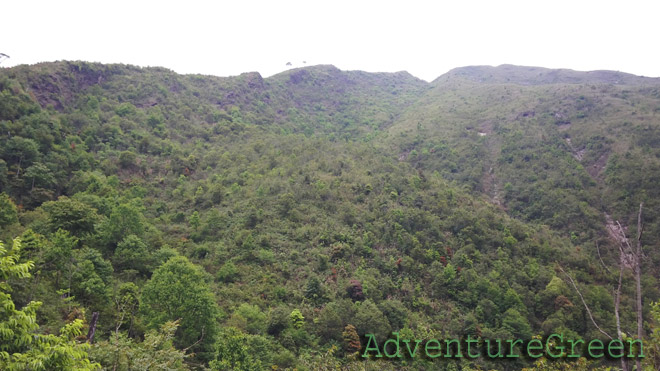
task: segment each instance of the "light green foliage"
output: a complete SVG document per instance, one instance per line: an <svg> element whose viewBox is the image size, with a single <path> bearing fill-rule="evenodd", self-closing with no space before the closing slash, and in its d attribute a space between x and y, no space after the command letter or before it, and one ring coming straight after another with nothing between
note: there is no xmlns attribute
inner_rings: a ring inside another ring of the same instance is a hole
<svg viewBox="0 0 660 371"><path fill-rule="evenodd" d="M189 222L191 226L194 230L197 230L199 228L200 224L200 220L199 213L196 211L194 211L190 217L189 220Z"/></svg>
<svg viewBox="0 0 660 371"><path fill-rule="evenodd" d="M128 325L129 329L132 328L135 316L137 315L139 308L139 289L137 285L131 282L124 283L120 286L118 291L114 295L114 305L117 313L115 326L116 332L124 325Z"/></svg>
<svg viewBox="0 0 660 371"><path fill-rule="evenodd" d="M3 148L3 155L9 161L8 163L16 173L20 173L24 168L30 165L40 157L38 145L34 140L17 136L13 136L5 142L5 146Z"/></svg>
<svg viewBox="0 0 660 371"><path fill-rule="evenodd" d="M227 283L234 282L239 275L239 271L237 267L233 262L229 261L221 266L216 275L217 279L223 282Z"/></svg>
<svg viewBox="0 0 660 371"><path fill-rule="evenodd" d="M520 339L530 339L532 335L531 328L526 318L525 318L515 309L511 308L506 311L503 316L502 321L502 327L510 332L515 338Z"/></svg>
<svg viewBox="0 0 660 371"><path fill-rule="evenodd" d="M257 356L251 350L248 344L248 336L241 333L235 328L230 327L224 329L220 334L215 357L210 363L211 370L223 370L249 371L261 369L263 366Z"/></svg>
<svg viewBox="0 0 660 371"><path fill-rule="evenodd" d="M140 237L144 233L145 227L144 218L139 206L133 203L121 203L114 208L106 222L103 225L103 232L106 243L112 246L119 242L125 237L129 235L133 235Z"/></svg>
<svg viewBox="0 0 660 371"><path fill-rule="evenodd" d="M110 282L113 269L110 263L102 257L101 253L97 250L86 247L76 251L74 258L76 262L75 268L71 276L71 281L70 285L72 294L77 297L80 301L97 309L108 305L110 290Z"/></svg>
<svg viewBox="0 0 660 371"><path fill-rule="evenodd" d="M644 360L644 370L657 370L660 366L660 302L655 302L651 304L651 330L647 340L644 343L644 349L647 357Z"/></svg>
<svg viewBox="0 0 660 371"><path fill-rule="evenodd" d="M304 317L300 311L299 309L294 309L290 314L290 320L292 324L293 327L298 329L304 326Z"/></svg>
<svg viewBox="0 0 660 371"><path fill-rule="evenodd" d="M45 248L44 257L44 266L45 270L54 272L57 276L55 284L59 286L61 275L64 275L62 284L69 288L72 280L71 274L76 270L73 267L75 263L74 256L74 251L77 247L79 240L67 231L60 229L52 236L52 243Z"/></svg>
<svg viewBox="0 0 660 371"><path fill-rule="evenodd" d="M208 285L209 275L183 257L177 256L170 259L155 271L142 290L141 309L151 328L156 328L168 321L180 320L180 325L174 343L180 350L192 346L191 351L198 353L200 359L208 360L213 345L216 338L218 309L213 295ZM199 344L193 345L201 339Z"/></svg>
<svg viewBox="0 0 660 371"><path fill-rule="evenodd" d="M56 289L66 289L80 301L88 305L92 305L97 309L107 304L109 297L109 286L113 270L111 264L103 258L99 251L88 247L79 248L79 240L68 232L60 229L51 238L51 243L47 245L43 257L43 261L40 265L43 271L54 275Z"/></svg>
<svg viewBox="0 0 660 371"><path fill-rule="evenodd" d="M19 278L25 278L30 277L29 270L35 265L29 261L28 262L18 263L18 259L20 258L20 239L14 239L11 248L8 250L1 241L0 244L0 288L4 291L10 291L10 287L7 283L7 280L14 277Z"/></svg>
<svg viewBox="0 0 660 371"><path fill-rule="evenodd" d="M0 309L0 368L4 370L94 370L99 368L97 364L90 362L87 356L89 345L79 343L74 339L82 334L83 322L78 319L64 326L60 331L60 336L38 334L39 327L36 321L36 312L42 303L33 301L21 309L17 310L10 294L10 288L6 281L11 278L23 279L30 277L29 269L33 266L32 262L18 263L20 247L20 239L15 239L9 251L0 241Z"/></svg>
<svg viewBox="0 0 660 371"><path fill-rule="evenodd" d="M113 260L117 268L121 270L128 269L132 269L144 274L152 270L151 264L152 260L151 253L148 249L147 245L138 237L132 234L127 236L120 242L119 242L115 251Z"/></svg>
<svg viewBox="0 0 660 371"><path fill-rule="evenodd" d="M120 332L112 334L108 340L100 341L93 345L89 353L91 359L101 364L104 370L117 370L124 371L133 370L137 371L166 370L189 370L189 366L184 362L189 355L173 346L173 342L179 323L175 321L164 323L159 330L151 330L146 333L143 341L138 342Z"/></svg>
<svg viewBox="0 0 660 371"><path fill-rule="evenodd" d="M262 334L266 333L267 317L257 306L243 303L236 310L229 321L230 324L251 334Z"/></svg>

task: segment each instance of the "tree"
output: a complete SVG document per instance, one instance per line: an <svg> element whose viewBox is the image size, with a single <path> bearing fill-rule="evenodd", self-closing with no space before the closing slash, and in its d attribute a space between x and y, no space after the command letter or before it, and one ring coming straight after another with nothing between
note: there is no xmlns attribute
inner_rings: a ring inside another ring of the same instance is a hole
<svg viewBox="0 0 660 371"><path fill-rule="evenodd" d="M76 296L79 300L89 306L93 306L98 309L101 309L107 305L110 298L110 285L113 271L112 266L108 261L104 259L99 251L86 246L74 252L75 268L71 275L71 280L70 285L72 294Z"/></svg>
<svg viewBox="0 0 660 371"><path fill-rule="evenodd" d="M4 193L0 193L0 227L6 227L17 222L18 222L17 213L17 209L15 205L8 195Z"/></svg>
<svg viewBox="0 0 660 371"><path fill-rule="evenodd" d="M108 243L113 249L115 244L122 240L126 236L133 234L140 238L144 232L145 228L144 218L139 206L132 203L121 203L113 209L107 221L103 226L105 242Z"/></svg>
<svg viewBox="0 0 660 371"><path fill-rule="evenodd" d="M267 316L260 310L258 306L246 303L242 303L233 314L230 320L237 328L240 328L250 334L263 334L267 328Z"/></svg>
<svg viewBox="0 0 660 371"><path fill-rule="evenodd" d="M324 291L318 278L313 275L307 282L304 292L305 297L311 300L315 304L323 302L324 298Z"/></svg>
<svg viewBox="0 0 660 371"><path fill-rule="evenodd" d="M147 246L139 237L131 234L125 237L122 241L118 243L115 253L113 261L116 267L121 270L128 269L133 269L141 274L145 274L150 271L152 258Z"/></svg>
<svg viewBox="0 0 660 371"><path fill-rule="evenodd" d="M362 285L360 281L356 280L350 280L348 285L346 289L348 295L351 299L355 301L359 301L364 300L364 297Z"/></svg>
<svg viewBox="0 0 660 371"><path fill-rule="evenodd" d="M190 225L192 226L195 231L199 228L200 224L200 217L198 212L196 211L194 211L190 217L189 220Z"/></svg>
<svg viewBox="0 0 660 371"><path fill-rule="evenodd" d="M208 274L182 256L177 256L171 258L154 272L151 279L145 284L142 294L141 309L148 326L155 329L168 321L180 320L180 326L174 341L175 346L180 349L190 348L193 352L198 350L200 359L208 362L211 358L218 328L217 324L218 308L213 294L207 282L210 278Z"/></svg>
<svg viewBox="0 0 660 371"><path fill-rule="evenodd" d="M631 269L635 278L637 334L637 339L642 340L644 335L643 326L643 310L641 280L642 260L644 256L641 241L643 230L642 214L643 208L643 203L640 203L637 218L637 232L635 248L633 248L620 223L617 221L616 226L609 220L608 232L610 233L610 237L618 243L619 255L619 270L618 285L614 292L614 314L616 322L617 338L620 342L624 340L624 335L621 328L620 305L623 281L623 274L626 267ZM580 298L586 310L593 325L603 334L610 339L614 338L599 326L593 316L592 312L572 277L565 272L560 265L559 268L569 280ZM625 357L621 357L621 366L623 370L628 370L629 366ZM640 358L636 358L636 370L641 370L641 362Z"/></svg>
<svg viewBox="0 0 660 371"><path fill-rule="evenodd" d="M120 329L125 322L129 322L128 332L130 336L135 316L139 308L139 289L137 285L132 282L122 283L113 299L115 307L116 318L115 329L115 334L118 334ZM178 328L178 322L176 327Z"/></svg>
<svg viewBox="0 0 660 371"><path fill-rule="evenodd" d="M24 177L27 181L31 190L34 190L35 187L46 188L44 189L52 188L56 184L56 180L51 171L47 166L39 162L35 162L34 164L27 168L25 172Z"/></svg>
<svg viewBox="0 0 660 371"><path fill-rule="evenodd" d="M34 140L17 136L15 136L6 141L3 151L4 159L8 159L10 164L15 164L15 171L16 177L20 177L22 167L31 165L39 156L39 149L38 145Z"/></svg>
<svg viewBox="0 0 660 371"><path fill-rule="evenodd" d="M361 350L361 346L360 339L357 332L356 328L352 325L348 324L342 333L342 335L344 342L344 348L348 354L353 354L358 352Z"/></svg>
<svg viewBox="0 0 660 371"><path fill-rule="evenodd" d="M530 339L532 335L531 327L528 322L526 318L522 315L517 310L513 308L509 308L504 314L502 320L502 327L510 332L518 339Z"/></svg>
<svg viewBox="0 0 660 371"><path fill-rule="evenodd" d="M12 278L30 278L29 270L33 267L33 262L18 263L20 247L20 239L14 239L11 250L7 250L0 241L0 370L95 370L101 366L89 361L87 353L89 345L85 343L81 344L74 339L82 334L83 322L78 319L64 326L60 331L60 336L38 334L39 327L36 317L36 312L42 302L31 301L24 308L17 310L10 294L10 288L6 281Z"/></svg>
<svg viewBox="0 0 660 371"><path fill-rule="evenodd" d="M293 326L293 327L298 329L302 327L304 324L304 317L300 311L299 309L294 309L290 314L290 319Z"/></svg>
<svg viewBox="0 0 660 371"><path fill-rule="evenodd" d="M267 330L268 334L277 336L283 331L289 327L290 321L290 314L287 307L283 306L279 306L269 311Z"/></svg>
<svg viewBox="0 0 660 371"><path fill-rule="evenodd" d="M67 231L60 229L52 236L52 243L47 245L44 254L44 270L55 272L56 277L55 282L55 286L60 289L61 275L65 274L64 278L67 282L63 282L69 290L71 287L72 275L75 270L74 267L75 262L73 253L75 248L78 244L79 240Z"/></svg>
<svg viewBox="0 0 660 371"><path fill-rule="evenodd" d="M645 360L648 365L654 370L660 369L660 302L651 303L651 319L650 328L651 330L646 343L645 341L645 348L648 354Z"/></svg>
<svg viewBox="0 0 660 371"><path fill-rule="evenodd" d="M119 163L122 168L127 169L128 169L135 165L137 157L136 154L130 151L122 151L119 157Z"/></svg>
<svg viewBox="0 0 660 371"><path fill-rule="evenodd" d="M325 305L314 322L316 331L320 338L327 342L332 340L337 341L341 341L341 329L345 326L339 313L341 313L341 309L336 302L332 302L326 305Z"/></svg>
<svg viewBox="0 0 660 371"><path fill-rule="evenodd" d="M77 237L82 237L94 233L95 227L95 223L99 218L95 210L89 206L77 200L69 198L65 196L60 196L57 201L50 201L45 203L40 207L48 214L47 230L51 233L55 232L60 229L67 231Z"/></svg>
<svg viewBox="0 0 660 371"><path fill-rule="evenodd" d="M117 370L133 370L137 371L162 370L189 370L188 366L183 362L188 356L183 350L177 350L172 343L179 324L177 321L164 323L159 330L150 330L145 335L144 341L138 342L119 332L113 333L109 340L95 343L90 351L90 358L100 363L108 369Z"/></svg>
<svg viewBox="0 0 660 371"><path fill-rule="evenodd" d="M8 183L8 170L6 162L4 160L0 159L0 188L2 188L3 189L7 187Z"/></svg>
<svg viewBox="0 0 660 371"><path fill-rule="evenodd" d="M354 320L354 324L356 327L359 335L363 336L367 333L373 333L377 339L386 339L390 334L390 325L388 320L374 303L369 298L363 302L359 303Z"/></svg>
<svg viewBox="0 0 660 371"><path fill-rule="evenodd" d="M211 370L225 370L248 371L262 369L262 364L250 351L250 347L248 343L248 335L244 334L232 327L225 329L220 337L214 359L210 364Z"/></svg>

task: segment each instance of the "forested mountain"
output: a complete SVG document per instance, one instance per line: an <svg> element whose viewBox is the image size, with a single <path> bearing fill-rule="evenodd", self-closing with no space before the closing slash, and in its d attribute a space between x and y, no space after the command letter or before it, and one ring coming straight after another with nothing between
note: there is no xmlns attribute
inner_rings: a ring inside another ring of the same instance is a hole
<svg viewBox="0 0 660 371"><path fill-rule="evenodd" d="M120 369L363 369L509 369L562 367L561 360L548 366L531 359L431 359L420 357L389 361L361 358L368 332L384 340L395 330L405 339L460 338L469 334L491 339L527 339L561 332L566 339L605 339L600 329L616 337L615 298L623 233L635 244L639 206L643 202L641 291L643 295L646 365L658 367L658 343L652 309L658 298L660 147L660 80L607 71L583 72L511 66L457 68L429 83L405 73L368 73L321 66L293 69L265 79L255 72L233 77L180 75L166 69L73 62L59 62L0 69L0 228L3 300L27 311L12 309L0 315L0 365L20 364L32 349L33 369L58 367ZM620 301L621 328L627 337L636 337L636 291L632 265L624 262ZM16 340L19 333L57 334L62 327L69 328L49 346L69 350L69 357ZM619 360L605 359L574 362L570 367L620 366ZM79 345L94 323L96 328L92 346ZM37 321L38 329L8 319L13 315Z"/></svg>

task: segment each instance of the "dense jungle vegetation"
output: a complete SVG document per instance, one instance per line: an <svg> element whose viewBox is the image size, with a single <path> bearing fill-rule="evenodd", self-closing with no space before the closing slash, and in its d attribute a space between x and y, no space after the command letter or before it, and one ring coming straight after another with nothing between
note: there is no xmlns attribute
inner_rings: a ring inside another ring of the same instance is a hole
<svg viewBox="0 0 660 371"><path fill-rule="evenodd" d="M471 334L485 338L524 339L558 333L572 339L604 338L589 316L605 331L616 336L615 291L619 274L618 220L632 244L636 238L639 203L643 203L642 270L646 367L655 370L660 362L660 336L654 318L660 319L658 277L660 218L660 81L616 72L581 72L510 66L458 68L429 83L405 73L369 73L319 66L290 70L265 79L255 72L231 77L180 75L165 69L77 62L59 62L0 69L0 268L0 369L299 369L542 369L619 367L617 360L456 359L364 360L361 356L366 332L384 340L395 330L407 339L458 338ZM628 338L637 335L633 269L625 267L620 302L621 327Z"/></svg>

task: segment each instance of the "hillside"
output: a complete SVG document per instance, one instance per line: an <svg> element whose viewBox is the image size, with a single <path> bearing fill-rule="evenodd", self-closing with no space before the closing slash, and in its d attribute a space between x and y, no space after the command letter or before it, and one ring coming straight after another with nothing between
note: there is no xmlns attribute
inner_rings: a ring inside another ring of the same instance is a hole
<svg viewBox="0 0 660 371"><path fill-rule="evenodd" d="M161 337L159 361L171 368L318 369L322 367L362 368L353 353L366 346L364 335L372 332L381 340L395 330L408 339L459 338L468 334L505 339L562 333L569 338L602 338L562 269L576 279L596 321L609 333L616 334L613 291L618 277L618 246L607 230L616 219L634 236L639 202L644 202L643 287L647 334L652 328L650 305L660 298L657 281L660 158L660 81L616 72L582 72L511 66L458 68L428 84L406 73L370 73L318 66L295 69L264 79L257 72L231 77L180 75L166 69L73 62L56 62L0 70L0 239L8 246L16 236L22 239L21 261L35 261L31 279L11 280L13 300L19 308L36 299L45 303L37 313L42 333L53 333L75 318L90 326L93 311L99 313L95 342L88 355L105 368L130 367L126 354L154 354L152 339ZM532 359L415 360L372 363L383 369L438 369L466 367L517 369L535 364ZM621 322L629 334L635 327L633 272L626 270L621 300ZM618 362L604 358L589 366L617 366Z"/></svg>
<svg viewBox="0 0 660 371"><path fill-rule="evenodd" d="M416 167L428 170L438 170L445 178L455 179L488 196L516 217L540 222L576 235L588 233L581 241L592 239L595 232L603 232L604 213L614 214L619 219L630 223L640 202L645 202L650 212L645 220L647 227L657 228L654 211L657 207L658 144L660 139L657 129L660 110L660 80L609 72L579 73L571 71L503 66L496 68L469 68L453 70L433 83L434 87L411 108L389 130L395 139L389 142L405 154L416 148L417 153L425 151L412 161ZM529 77L537 71L543 75L531 85ZM617 84L611 84L612 76L617 76Z"/></svg>

